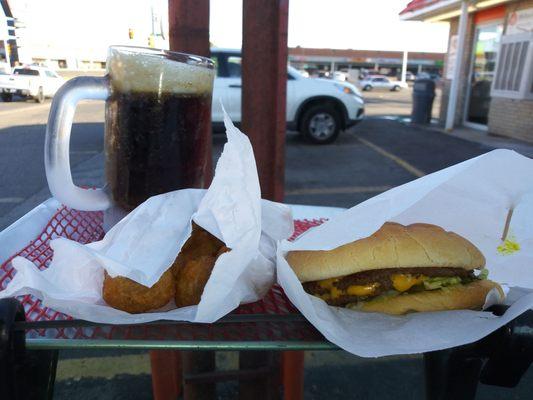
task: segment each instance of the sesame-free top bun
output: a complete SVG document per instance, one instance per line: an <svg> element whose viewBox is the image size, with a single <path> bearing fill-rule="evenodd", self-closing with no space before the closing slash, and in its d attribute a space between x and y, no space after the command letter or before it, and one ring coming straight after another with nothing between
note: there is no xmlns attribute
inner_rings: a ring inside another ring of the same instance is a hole
<svg viewBox="0 0 533 400"><path fill-rule="evenodd" d="M287 260L301 282L314 281L344 276L364 271L389 268L444 267L462 268L469 270L483 268L485 264L485 259L483 255L474 245L464 238L452 232L448 232L436 225L417 223L406 226L388 221L380 229L370 236L344 245L328 251L292 251L288 253Z"/></svg>
<svg viewBox="0 0 533 400"><path fill-rule="evenodd" d="M480 310L484 303L488 292L494 288L497 288L501 299L504 299L504 293L500 286L496 283L489 280L477 280L471 283L463 285L456 285L438 290L430 290L412 293L405 293L391 298L385 297L379 297L373 300L363 301L355 305L348 304L347 307L356 310L368 312L377 312L395 315L401 315L413 312L422 312L465 309Z"/></svg>

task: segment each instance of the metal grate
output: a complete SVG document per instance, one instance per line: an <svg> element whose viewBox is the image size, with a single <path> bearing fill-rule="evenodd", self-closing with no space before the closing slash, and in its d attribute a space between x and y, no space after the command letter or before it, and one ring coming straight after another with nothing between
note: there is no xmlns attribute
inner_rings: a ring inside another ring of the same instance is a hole
<svg viewBox="0 0 533 400"><path fill-rule="evenodd" d="M30 295L19 297L25 309L27 323L17 323L17 329L24 329L28 338L40 339L151 340L196 341L200 340L223 341L242 341L323 340L320 334L304 319L290 302L280 287L275 285L261 301L243 305L216 324L195 324L183 322L160 321L141 325L112 325L98 324L72 319L72 317L43 306L40 300ZM54 254L49 245L50 240L61 236L84 244L99 240L104 236L102 212L85 212L62 207L53 216L40 235L34 240L0 266L0 288L4 289L15 273L10 261L17 256L22 256L35 263L41 270L47 268ZM292 240L307 230L324 222L324 219L295 221L295 232Z"/></svg>

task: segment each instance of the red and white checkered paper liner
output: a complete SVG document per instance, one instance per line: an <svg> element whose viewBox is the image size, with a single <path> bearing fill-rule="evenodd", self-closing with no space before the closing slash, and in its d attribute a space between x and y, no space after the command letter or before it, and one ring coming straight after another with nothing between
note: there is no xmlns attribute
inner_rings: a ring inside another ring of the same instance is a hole
<svg viewBox="0 0 533 400"><path fill-rule="evenodd" d="M15 272L10 261L17 256L22 256L33 262L41 270L47 268L51 261L54 251L49 247L50 240L60 237L64 237L85 244L100 240L104 236L103 225L103 213L80 211L65 207L61 207L52 217L41 233L25 247L3 263L0 268L0 289L5 289ZM216 332L212 329L197 329L198 324L178 325L179 329L174 326L159 326L155 335L154 330L145 326L130 327L126 330L119 327L73 328L56 328L38 329L32 332L30 336L37 336L53 338L74 339L101 338L142 339L153 339L169 337L184 339L207 339L214 336L221 336L227 340L236 340L243 339L243 328L242 323L231 328L231 324L225 324L224 330ZM264 298L258 302L242 305L232 313L236 314L293 314L298 312L288 299L278 285L274 285ZM24 307L27 321L35 322L46 321L68 320L72 317L43 306L40 300L31 295L19 296ZM247 340L276 339L284 339L289 332L273 332L271 323L269 329L248 329L248 333L256 332ZM307 230L323 223L325 219L306 220L295 220L295 231L292 240ZM291 331L291 339L296 339ZM300 339L306 339L304 334Z"/></svg>

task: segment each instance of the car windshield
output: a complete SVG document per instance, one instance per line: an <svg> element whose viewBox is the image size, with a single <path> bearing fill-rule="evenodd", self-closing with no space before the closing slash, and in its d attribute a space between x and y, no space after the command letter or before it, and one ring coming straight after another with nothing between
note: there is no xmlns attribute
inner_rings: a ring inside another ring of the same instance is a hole
<svg viewBox="0 0 533 400"><path fill-rule="evenodd" d="M20 75L35 76L39 76L39 72L37 70L22 68L20 69L15 69L14 71L14 75Z"/></svg>

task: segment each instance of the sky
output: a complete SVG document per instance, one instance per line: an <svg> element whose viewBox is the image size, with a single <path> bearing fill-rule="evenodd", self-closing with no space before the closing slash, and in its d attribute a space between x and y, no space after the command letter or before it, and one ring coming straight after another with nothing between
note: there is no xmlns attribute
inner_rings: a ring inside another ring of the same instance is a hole
<svg viewBox="0 0 533 400"><path fill-rule="evenodd" d="M15 16L22 19L26 27L22 34L20 55L27 54L29 58L46 54L46 58L57 59L65 58L65 54L81 59L105 59L108 46L115 44L147 46L151 28L151 8L164 22L164 29L168 30L168 0L9 0ZM446 52L448 37L448 24L441 24L400 21L398 14L409 0L289 0L289 25L288 46L346 49L397 50L437 52ZM242 40L242 0L210 0L210 39L217 47L240 48ZM134 40L129 39L128 32L131 27L135 31ZM165 42L157 42L157 47L166 47Z"/></svg>
<svg viewBox="0 0 533 400"><path fill-rule="evenodd" d="M409 1L406 0L289 0L289 22L288 43L290 47L300 46L306 47L371 50L400 50L434 52L445 52L447 48L448 34L448 23L426 23L410 21L400 21L398 14ZM239 48L242 40L242 0L211 0L211 42L220 47Z"/></svg>

